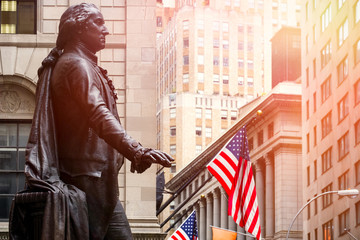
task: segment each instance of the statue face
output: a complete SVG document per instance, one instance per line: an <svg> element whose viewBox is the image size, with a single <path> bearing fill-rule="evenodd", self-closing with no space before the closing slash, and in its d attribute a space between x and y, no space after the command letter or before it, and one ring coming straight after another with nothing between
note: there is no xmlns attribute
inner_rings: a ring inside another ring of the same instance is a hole
<svg viewBox="0 0 360 240"><path fill-rule="evenodd" d="M108 29L106 28L103 16L100 12L99 10L94 8L93 10L94 12L88 19L86 27L82 32L80 35L80 41L85 44L85 45L88 49L94 53L95 53L100 50L105 48L105 36L109 34Z"/></svg>

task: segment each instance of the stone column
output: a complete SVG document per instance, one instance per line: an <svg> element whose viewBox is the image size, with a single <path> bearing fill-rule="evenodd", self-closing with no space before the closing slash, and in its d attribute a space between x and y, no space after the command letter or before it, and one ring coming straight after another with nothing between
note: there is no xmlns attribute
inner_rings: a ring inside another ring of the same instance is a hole
<svg viewBox="0 0 360 240"><path fill-rule="evenodd" d="M212 230L210 226L211 225L213 225L213 198L212 194L208 194L206 198L206 233L207 238L205 239L212 239Z"/></svg>
<svg viewBox="0 0 360 240"><path fill-rule="evenodd" d="M237 232L238 232L237 236L237 240L246 240L246 236L245 236L241 234L238 233L245 233L245 230L238 225L237 226Z"/></svg>
<svg viewBox="0 0 360 240"><path fill-rule="evenodd" d="M200 201L200 221L199 228L200 226L199 233L199 239L206 239L206 199L204 198L203 197Z"/></svg>
<svg viewBox="0 0 360 240"><path fill-rule="evenodd" d="M266 214L266 218L265 233L266 238L273 238L274 236L274 171L274 167L273 162L270 155L266 153L265 157L266 171L266 210L265 208Z"/></svg>
<svg viewBox="0 0 360 240"><path fill-rule="evenodd" d="M213 192L213 197L214 201L213 208L213 225L217 227L220 227L220 213L221 215L220 208L220 192L218 188L216 188Z"/></svg>
<svg viewBox="0 0 360 240"><path fill-rule="evenodd" d="M264 184L264 176L263 172L262 161L261 160L257 160L254 165L255 169L256 185L256 189L257 197L259 208L260 222L260 226L263 228L263 225L265 228L265 203ZM263 237L265 236L265 232L264 229L261 229L262 230L261 235Z"/></svg>
<svg viewBox="0 0 360 240"><path fill-rule="evenodd" d="M221 186L220 190L221 194L221 225L220 223L221 228L227 229L228 227L228 201L227 194L223 188Z"/></svg>
<svg viewBox="0 0 360 240"><path fill-rule="evenodd" d="M237 225L233 219L233 218L232 216L228 216L228 229L233 231L237 231Z"/></svg>

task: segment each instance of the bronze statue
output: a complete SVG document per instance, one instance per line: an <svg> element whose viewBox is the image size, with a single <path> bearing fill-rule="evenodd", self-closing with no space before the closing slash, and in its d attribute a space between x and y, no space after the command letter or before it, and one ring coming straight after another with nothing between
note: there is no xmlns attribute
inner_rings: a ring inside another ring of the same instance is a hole
<svg viewBox="0 0 360 240"><path fill-rule="evenodd" d="M28 187L31 191L39 189L51 192L53 196L46 201L45 218L54 224L65 225L64 229L55 229L57 233L66 237L55 239L132 239L130 227L119 199L117 176L123 162L122 155L131 161L131 172L143 173L154 162L170 168L173 158L167 154L160 151L142 147L139 143L130 137L121 125L116 108L117 95L112 82L107 75L107 71L98 66L95 53L105 47L105 36L109 34L102 15L95 5L83 3L69 7L63 14L60 21L59 30L56 46L45 60L38 72L39 76L39 81L37 89L37 104L26 154L26 164L25 173ZM54 219L54 212L51 208L61 209L61 220ZM15 235L10 228L10 234L16 239ZM14 221L12 225L14 229L18 222ZM45 237L52 235L45 232Z"/></svg>

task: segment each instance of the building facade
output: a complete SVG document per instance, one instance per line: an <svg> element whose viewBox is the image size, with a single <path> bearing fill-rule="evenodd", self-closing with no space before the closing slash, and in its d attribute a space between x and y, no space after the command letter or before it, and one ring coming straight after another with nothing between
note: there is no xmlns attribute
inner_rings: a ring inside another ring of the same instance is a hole
<svg viewBox="0 0 360 240"><path fill-rule="evenodd" d="M83 2L76 0L20 0L16 1L1 1L0 68L0 218L0 236L6 236L8 229L8 219L11 200L16 192L24 188L24 152L31 126L31 121L35 106L35 92L37 81L37 70L40 66L41 62L55 45L60 17L63 12L71 5ZM113 80L119 96L117 107L122 123L129 134L147 147L156 148L156 112L155 83L156 69L155 65L156 23L156 1L122 1L92 0L87 2L95 4L103 14L110 33L107 37L106 48L98 53L99 65L108 70L110 78ZM126 211L135 239L162 239L155 211L155 166L140 175L130 173L130 165L128 161L124 164L118 177L120 185L120 199Z"/></svg>
<svg viewBox="0 0 360 240"><path fill-rule="evenodd" d="M303 97L302 101L303 145L304 165L303 170L304 187L303 203L320 194L328 191L355 188L360 189L360 104L360 63L360 0L334 1L328 0L326 1L303 1L302 30L302 75L304 80L302 84ZM303 239L348 239L347 229L355 236L360 237L360 198L352 199L335 195L327 195L318 199L309 205L307 214L305 210L303 221L304 228Z"/></svg>
<svg viewBox="0 0 360 240"><path fill-rule="evenodd" d="M173 224L177 226L195 209L197 213L198 226L200 239L211 239L211 225L244 233L244 230L235 224L231 217L227 217L228 202L227 195L217 180L206 170L206 165L236 133L245 124L246 126L250 152L250 159L252 163L259 208L262 237L269 239L285 239L290 222L302 204L302 158L301 135L301 84L292 82L280 82L267 96L261 96L239 109L239 120L219 138L213 142L197 157L166 184L168 189L179 194L175 200ZM300 216L290 234L291 239L302 239L302 221ZM258 110L262 110L262 114L254 119ZM238 234L238 239L247 239L243 236ZM186 187L180 192L185 183Z"/></svg>

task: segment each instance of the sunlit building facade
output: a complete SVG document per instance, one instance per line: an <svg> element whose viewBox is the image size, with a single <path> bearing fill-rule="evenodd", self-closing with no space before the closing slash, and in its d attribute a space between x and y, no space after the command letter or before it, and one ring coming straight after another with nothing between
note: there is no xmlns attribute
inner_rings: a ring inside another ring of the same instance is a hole
<svg viewBox="0 0 360 240"><path fill-rule="evenodd" d="M319 194L331 191L353 188L360 189L360 78L360 0L322 1L310 0L312 1L303 1L302 26L302 99L303 145L303 202L305 203ZM311 203L304 211L303 220L303 239L350 239L346 229L356 237L360 237L360 202L359 198L352 199L334 194L327 194Z"/></svg>

